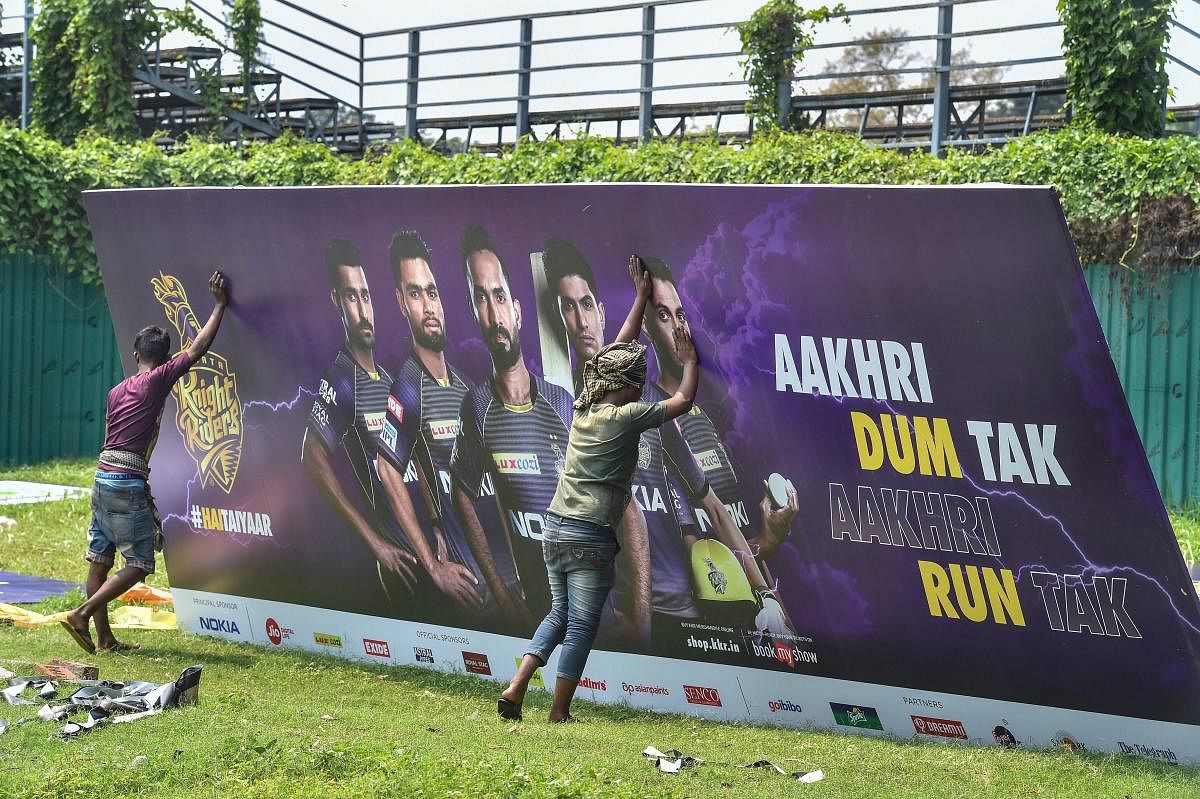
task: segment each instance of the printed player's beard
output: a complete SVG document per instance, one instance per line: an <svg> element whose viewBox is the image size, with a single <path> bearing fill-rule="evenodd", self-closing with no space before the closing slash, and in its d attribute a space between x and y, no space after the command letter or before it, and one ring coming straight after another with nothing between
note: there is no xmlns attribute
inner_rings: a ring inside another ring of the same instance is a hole
<svg viewBox="0 0 1200 799"><path fill-rule="evenodd" d="M414 340L421 346L434 352L442 352L446 344L446 339L444 328L439 328L436 333L427 333L423 324L411 329Z"/></svg>
<svg viewBox="0 0 1200 799"><path fill-rule="evenodd" d="M515 365L521 359L521 351L519 338L511 336L506 329L497 326L490 329L486 335L486 344L497 371L504 371ZM497 339L497 332L503 332L509 346L505 348L502 342Z"/></svg>

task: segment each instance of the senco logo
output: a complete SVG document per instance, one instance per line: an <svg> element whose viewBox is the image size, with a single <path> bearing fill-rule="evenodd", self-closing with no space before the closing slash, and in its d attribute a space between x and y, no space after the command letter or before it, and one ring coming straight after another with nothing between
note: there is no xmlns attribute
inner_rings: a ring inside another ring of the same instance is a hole
<svg viewBox="0 0 1200 799"><path fill-rule="evenodd" d="M342 648L342 640L340 636L317 632L313 632L313 638L314 642L319 645L335 648Z"/></svg>
<svg viewBox="0 0 1200 799"><path fill-rule="evenodd" d="M492 672L490 668L490 664L486 654L462 651L462 655L465 668L468 672L487 676L491 676Z"/></svg>
<svg viewBox="0 0 1200 799"><path fill-rule="evenodd" d="M684 685L683 689L685 696L687 702L691 704L721 707L722 703L718 691L714 688Z"/></svg>
<svg viewBox="0 0 1200 799"><path fill-rule="evenodd" d="M279 624L272 618L268 618L265 623L266 633L269 640L273 645L280 645L283 639L282 630Z"/></svg>
<svg viewBox="0 0 1200 799"><path fill-rule="evenodd" d="M435 440L449 440L456 437L460 429L460 421L457 419L445 419L443 420L434 420L429 422L429 428L430 436Z"/></svg>
<svg viewBox="0 0 1200 799"><path fill-rule="evenodd" d="M607 686L605 681L596 681L585 676L581 678L578 684L578 688L583 688L601 692L607 692Z"/></svg>
<svg viewBox="0 0 1200 799"><path fill-rule="evenodd" d="M797 705L789 700L783 699L771 700L767 702L770 712L775 713L783 711L800 713L802 710L801 706Z"/></svg>
<svg viewBox="0 0 1200 799"><path fill-rule="evenodd" d="M432 650L428 648L414 647L414 655L416 662L432 664L435 662Z"/></svg>
<svg viewBox="0 0 1200 799"><path fill-rule="evenodd" d="M701 469L706 472L720 469L722 466L719 454L716 450L708 450L693 455Z"/></svg>
<svg viewBox="0 0 1200 799"><path fill-rule="evenodd" d="M199 618L200 628L205 631L223 633L241 636L241 633L235 621L216 617L202 617Z"/></svg>
<svg viewBox="0 0 1200 799"><path fill-rule="evenodd" d="M964 726L960 721L940 719L938 718L912 715L911 718L916 732L925 735L966 740L968 736Z"/></svg>
<svg viewBox="0 0 1200 799"><path fill-rule="evenodd" d="M363 641L365 654L385 658L391 658L389 644L385 641L364 638Z"/></svg>
<svg viewBox="0 0 1200 799"><path fill-rule="evenodd" d="M502 474L533 474L540 475L541 471L536 453L493 453L493 458L498 472Z"/></svg>

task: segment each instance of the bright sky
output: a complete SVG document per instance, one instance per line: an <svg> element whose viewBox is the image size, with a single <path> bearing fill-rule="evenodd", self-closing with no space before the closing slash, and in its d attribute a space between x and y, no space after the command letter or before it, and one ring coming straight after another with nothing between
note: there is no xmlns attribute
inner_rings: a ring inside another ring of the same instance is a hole
<svg viewBox="0 0 1200 799"><path fill-rule="evenodd" d="M279 0L262 0L263 17L285 24L347 56L267 25L265 58L278 69L357 106L358 38L283 5ZM363 33L476 19L553 11L577 11L622 5L628 0L508 0L443 0L434 4L377 0L305 0L299 5ZM422 83L421 103L471 100L472 104L422 108L421 117L457 117L475 113L512 113L515 105L509 98L516 94L515 74ZM957 32L1056 21L1055 0L975 0L954 8L954 27ZM1053 56L1060 53L1060 28L955 38L955 50L969 46L973 62ZM639 73L637 65L574 68L532 74L533 94L637 88ZM938 14L936 8L858 15L848 24L829 22L817 27L817 45L852 40L878 28L904 28L912 34L934 34ZM639 59L640 39L631 37L534 46L533 67ZM533 40L640 29L641 11L637 9L533 20ZM762 0L702 0L657 8L657 29L714 23L732 23L747 18ZM518 51L511 47L474 52L424 56L420 61L421 77L515 69ZM741 80L741 69L735 56L656 64L655 85ZM657 57L737 51L737 34L721 27L702 31L658 34L655 45ZM423 32L421 50L516 42L518 21ZM637 105L637 94L608 94L583 97L534 100L532 111ZM655 103L743 98L744 86L730 86L655 92ZM1177 64L1168 65L1176 104L1200 102L1200 79ZM366 106L400 106L404 103L405 85L397 83L366 88ZM1200 69L1200 39L1173 27L1172 54ZM366 81L387 81L405 78L407 66L403 58L367 63ZM1004 80L1021 80L1062 75L1060 62L1009 67ZM397 35L366 40L367 58L405 53L408 37ZM838 49L811 50L800 74L817 74L842 52ZM1200 0L1177 0L1176 19L1200 32ZM911 4L922 0L845 0L852 10ZM279 52L278 47L314 61L336 74L329 74ZM912 45L926 63L933 60L933 42ZM285 96L314 95L313 90L285 82ZM381 120L403 121L403 109L376 111ZM197 5L221 13L220 0L195 0ZM807 92L819 91L820 82L797 83ZM21 0L8 0L6 11L11 15ZM4 30L19 29L19 23L9 20Z"/></svg>

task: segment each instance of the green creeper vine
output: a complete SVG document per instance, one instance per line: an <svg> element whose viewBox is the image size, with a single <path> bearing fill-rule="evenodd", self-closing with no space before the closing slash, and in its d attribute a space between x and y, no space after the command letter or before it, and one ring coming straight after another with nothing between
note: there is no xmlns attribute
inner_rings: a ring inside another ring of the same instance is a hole
<svg viewBox="0 0 1200 799"><path fill-rule="evenodd" d="M71 142L86 128L115 139L130 139L137 135L131 84L142 52L161 36L178 29L212 39L212 33L201 23L193 8L186 4L180 9L161 9L149 0L43 0L31 32L39 52L33 66L34 94L34 119L39 128L60 141Z"/></svg>
<svg viewBox="0 0 1200 799"><path fill-rule="evenodd" d="M1165 105L1169 89L1166 68L1166 53L1173 0L1058 0L1058 10L1064 26L1064 47L1068 88L1068 105L1076 117L1109 133L1122 133L1145 137L1162 135L1165 122Z"/></svg>
<svg viewBox="0 0 1200 799"><path fill-rule="evenodd" d="M250 74L258 49L258 45L262 27L262 18L259 0L234 0L230 16L230 25L233 50L241 59L243 86L249 92Z"/></svg>
<svg viewBox="0 0 1200 799"><path fill-rule="evenodd" d="M848 23L845 6L840 3L832 7L826 6L805 10L794 0L770 0L754 12L749 20L736 26L741 42L741 51L744 56L743 67L749 95L746 109L757 125L768 127L778 126L777 107L777 88L780 77L785 76L790 81L807 48L812 45L815 26L839 15ZM806 121L792 111L784 127L793 128L805 127Z"/></svg>

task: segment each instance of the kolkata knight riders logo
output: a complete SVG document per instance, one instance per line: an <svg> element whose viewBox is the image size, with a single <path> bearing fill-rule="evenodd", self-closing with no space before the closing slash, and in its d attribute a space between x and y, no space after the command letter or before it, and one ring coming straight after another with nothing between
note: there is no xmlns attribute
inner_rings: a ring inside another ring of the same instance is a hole
<svg viewBox="0 0 1200 799"><path fill-rule="evenodd" d="M177 401L176 425L183 439L186 450L196 464L202 488L213 482L229 494L235 481L240 461L243 435L240 400L237 391L236 375L224 357L210 350L171 389ZM182 348L189 348L200 328L182 284L176 277L161 273L151 281L155 297L163 307L167 318L178 332Z"/></svg>

